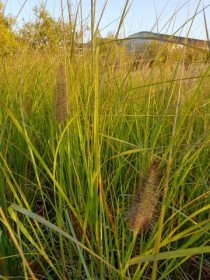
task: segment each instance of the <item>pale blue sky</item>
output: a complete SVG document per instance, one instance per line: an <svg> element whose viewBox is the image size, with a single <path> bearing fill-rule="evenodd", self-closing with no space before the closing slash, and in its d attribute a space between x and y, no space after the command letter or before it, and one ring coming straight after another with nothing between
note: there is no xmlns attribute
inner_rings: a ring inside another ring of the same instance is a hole
<svg viewBox="0 0 210 280"><path fill-rule="evenodd" d="M189 36L195 38L206 39L206 34L204 20L204 16L202 11L203 7L206 7L205 11L208 29L210 33L210 0L133 0L129 0L131 5L119 36L124 37L140 31L151 31L170 34L175 33L184 36L190 31ZM6 3L6 14L10 13L14 16L18 16L18 24L24 21L33 21L33 15L32 8L37 5L44 3L51 16L58 18L61 14L61 0L5 0L2 2ZM107 0L107 4L100 25L101 35L105 37L108 32L116 32L119 23L119 19L122 13L126 0ZM90 25L90 6L91 0L81 0L83 17L83 25ZM96 19L100 17L104 4L106 0L96 0ZM79 0L68 0L72 5L72 11L75 13ZM195 13L198 6L199 14L195 17L193 22L191 21L185 24ZM63 0L63 5L66 12L66 0Z"/></svg>

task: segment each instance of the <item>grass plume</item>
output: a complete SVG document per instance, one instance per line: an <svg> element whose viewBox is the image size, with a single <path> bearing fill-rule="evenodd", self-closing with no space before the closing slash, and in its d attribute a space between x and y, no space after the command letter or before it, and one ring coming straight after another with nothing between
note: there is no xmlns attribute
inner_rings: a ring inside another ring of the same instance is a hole
<svg viewBox="0 0 210 280"><path fill-rule="evenodd" d="M158 171L158 165L159 161L155 159L151 164L149 168L145 177L142 185L135 196L129 211L128 210L128 215L130 227L133 233L136 235L142 230L150 225L154 217L160 192L159 184L160 182L160 175Z"/></svg>
<svg viewBox="0 0 210 280"><path fill-rule="evenodd" d="M55 114L56 120L60 123L61 123L67 119L68 109L68 101L67 88L66 75L65 68L64 64L60 63L57 70L56 81L56 95L55 110Z"/></svg>

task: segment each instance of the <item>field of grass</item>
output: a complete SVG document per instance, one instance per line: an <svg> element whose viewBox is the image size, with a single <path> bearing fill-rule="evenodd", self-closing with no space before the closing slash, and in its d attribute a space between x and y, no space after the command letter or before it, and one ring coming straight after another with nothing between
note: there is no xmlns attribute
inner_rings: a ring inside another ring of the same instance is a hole
<svg viewBox="0 0 210 280"><path fill-rule="evenodd" d="M2 57L0 70L0 279L159 279L201 279L210 274L210 96L210 65L202 63L185 66L185 53L188 46L181 49L177 62L172 64L169 60L164 63L159 63L158 55L150 67L146 61L142 61L137 69L133 69L128 57L124 52L112 54L116 48L115 41L112 41L106 57L101 58L100 47L93 43L91 51L71 58L66 47L55 51L48 49L32 49L24 45L18 52ZM117 57L117 66L113 64Z"/></svg>

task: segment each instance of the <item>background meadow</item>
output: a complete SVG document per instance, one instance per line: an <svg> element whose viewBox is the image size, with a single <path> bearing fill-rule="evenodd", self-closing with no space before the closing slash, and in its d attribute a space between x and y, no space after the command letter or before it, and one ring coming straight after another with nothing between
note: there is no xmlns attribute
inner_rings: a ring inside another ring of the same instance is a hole
<svg viewBox="0 0 210 280"><path fill-rule="evenodd" d="M142 57L141 52L129 53L126 48L126 41L118 38L131 3L126 0L117 31L106 38L100 38L99 22L95 20L95 2L91 0L90 23L89 28L79 25L81 13L72 15L70 1L68 6L69 16L67 21L62 17L58 20L52 18L43 5L34 9L35 21L26 23L19 29L12 30L14 18L1 15L0 22L1 29L0 100L0 279L209 279L210 271L210 171L209 159L210 155L210 82L209 49L185 44L178 46L173 42L155 41L147 46ZM91 40L87 42L82 41L85 31L90 32ZM208 29L204 19L204 28L208 39ZM205 8L202 14L205 20Z"/></svg>

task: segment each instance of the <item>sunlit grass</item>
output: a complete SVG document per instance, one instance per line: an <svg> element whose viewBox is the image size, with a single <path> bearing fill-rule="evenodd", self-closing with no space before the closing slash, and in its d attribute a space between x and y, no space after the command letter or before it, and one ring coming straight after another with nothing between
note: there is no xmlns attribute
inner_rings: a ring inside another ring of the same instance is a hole
<svg viewBox="0 0 210 280"><path fill-rule="evenodd" d="M185 65L188 47L181 48L175 64L170 57L165 63L160 63L161 50L151 65L147 60L142 60L137 69L134 68L132 59L121 45L117 48L117 38L129 5L127 0L115 39L105 43L107 47L104 55L101 51L105 44L98 44L94 35L97 24L94 20L94 9L92 9L92 45L90 51L85 50L81 55L69 56L68 48L34 50L25 45L16 53L3 57L0 72L5 78L0 81L1 96L0 101L0 221L0 272L3 280L11 277L28 279L146 279L188 279L190 272L188 268L191 262L195 262L197 267L193 273L198 273L201 280L205 269L209 270L210 242L209 189L210 101L209 65L205 63ZM152 208L152 218L148 226L131 231L127 220L129 207L135 212L132 202L137 193L141 201L141 190L147 204L154 203L154 199L147 198L145 189L148 169L155 158L158 160L158 184L155 196L155 204ZM66 101L58 105L59 101L56 97L56 86L68 92L68 113ZM63 68L65 81L58 81L59 77L57 73L60 64ZM59 108L60 119L56 113Z"/></svg>

